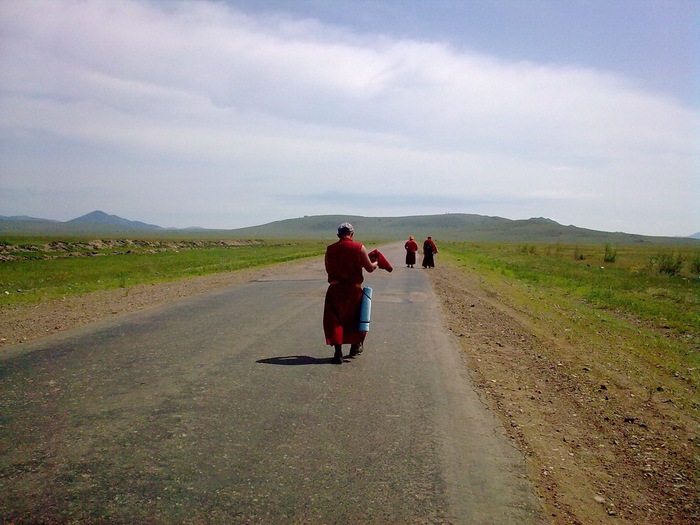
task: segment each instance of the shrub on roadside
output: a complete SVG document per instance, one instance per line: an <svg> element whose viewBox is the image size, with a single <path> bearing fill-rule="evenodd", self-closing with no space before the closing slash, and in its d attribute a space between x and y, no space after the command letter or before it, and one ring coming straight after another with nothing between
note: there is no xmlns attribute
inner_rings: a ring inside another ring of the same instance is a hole
<svg viewBox="0 0 700 525"><path fill-rule="evenodd" d="M674 276L679 274L683 266L684 259L682 255L673 251L668 252L662 252L654 256L650 257L650 267L659 273Z"/></svg>
<svg viewBox="0 0 700 525"><path fill-rule="evenodd" d="M604 262L609 263L614 263L616 260L617 253L617 249L612 247L610 243L606 243L605 247Z"/></svg>
<svg viewBox="0 0 700 525"><path fill-rule="evenodd" d="M689 262L690 268L690 270L693 274L700 275L700 253L695 253L692 257Z"/></svg>

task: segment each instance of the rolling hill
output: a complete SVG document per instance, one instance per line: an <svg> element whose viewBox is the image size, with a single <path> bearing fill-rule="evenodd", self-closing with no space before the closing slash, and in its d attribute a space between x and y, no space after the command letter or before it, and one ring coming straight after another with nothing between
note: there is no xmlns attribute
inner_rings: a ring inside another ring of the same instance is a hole
<svg viewBox="0 0 700 525"><path fill-rule="evenodd" d="M110 215L104 212L97 210L77 218L67 221L67 224L99 224L117 228L143 229L150 230L158 230L162 229L160 226L148 224L142 222L125 219L115 215Z"/></svg>
<svg viewBox="0 0 700 525"><path fill-rule="evenodd" d="M68 235L72 236L91 235L117 235L136 234L141 235L148 232L164 231L162 227L137 221L133 221L99 211L94 211L87 214L65 222L25 216L0 216L0 235L30 235L34 236L41 235L53 236Z"/></svg>
<svg viewBox="0 0 700 525"><path fill-rule="evenodd" d="M605 232L563 225L546 218L533 218L525 220L514 220L498 217L469 214L451 214L395 217L374 217L335 215L309 216L278 221L251 227L225 230L205 229L168 229L138 221L133 221L99 211L95 211L72 220L64 222L28 217L0 217L0 236L18 235L45 236L94 236L149 238L207 238L308 239L334 239L337 226L347 220L355 226L357 239L364 241L405 240L410 234L420 241L430 235L437 241L461 241L537 243L596 244L604 243L621 244L681 244L700 245L700 240L689 237L656 237L618 232Z"/></svg>
<svg viewBox="0 0 700 525"><path fill-rule="evenodd" d="M336 216L331 215L306 217L284 220L258 226L227 231L232 235L243 237L266 238L334 238L337 226L347 220L354 225L357 239L388 240L402 240L411 235L420 241L429 235L436 240L529 243L542 243L595 244L603 243L624 244L700 244L697 240L677 237L657 237L617 232L605 232L563 225L547 218L533 218L525 220L513 220L497 217L468 214L446 214L438 215L391 217Z"/></svg>

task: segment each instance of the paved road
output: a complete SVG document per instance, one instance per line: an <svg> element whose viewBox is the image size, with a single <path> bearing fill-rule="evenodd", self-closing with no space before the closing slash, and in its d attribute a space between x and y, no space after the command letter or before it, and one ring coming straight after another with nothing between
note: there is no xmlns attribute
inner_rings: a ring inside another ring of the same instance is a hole
<svg viewBox="0 0 700 525"><path fill-rule="evenodd" d="M376 271L365 282L374 288L373 317L364 354L339 366L330 364L331 350L324 345L321 323L322 302L326 287L322 262L315 261L293 271L115 319L66 334L6 350L0 360L0 519L9 522L299 524L539 524L539 508L524 474L523 460L508 442L499 424L478 400L457 347L442 324L439 307L424 270L403 268L400 245L382 250L397 266L392 274Z"/></svg>

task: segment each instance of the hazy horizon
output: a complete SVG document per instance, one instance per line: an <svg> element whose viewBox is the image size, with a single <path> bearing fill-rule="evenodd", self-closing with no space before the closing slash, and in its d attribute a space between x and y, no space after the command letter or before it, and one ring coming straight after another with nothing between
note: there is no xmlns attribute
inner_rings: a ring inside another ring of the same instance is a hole
<svg viewBox="0 0 700 525"><path fill-rule="evenodd" d="M276 222L286 221L306 218L325 217L335 216L350 219L358 217L365 219L382 219L436 217L448 215L474 215L482 217L501 219L509 221L535 220L540 219L550 221L554 220L549 218L541 216L517 219L493 215L474 214L457 212L440 214L426 214L406 215L384 216L369 216L353 214L337 214L333 213L329 214L310 215L295 217L289 217L252 225L244 226L236 228L207 228L197 225L193 225L182 227L174 227L150 223L136 218L125 217L100 210L93 210L93 211L79 215L66 220L60 220L47 217L40 217L25 215L27 214L10 216L0 215L0 219L20 219L25 218L29 220L43 220L64 223L83 218L95 213L105 214L107 216L131 222L143 223L151 226L155 226L166 230L189 229L222 230L232 230L244 228L263 226ZM602 233L620 233L632 235L645 235L638 232L626 231L597 230L592 229L594 231L598 231ZM687 234L660 237L668 237L691 238L695 236L700 235L700 231ZM554 221L563 226L587 229L583 227L573 224L563 224Z"/></svg>

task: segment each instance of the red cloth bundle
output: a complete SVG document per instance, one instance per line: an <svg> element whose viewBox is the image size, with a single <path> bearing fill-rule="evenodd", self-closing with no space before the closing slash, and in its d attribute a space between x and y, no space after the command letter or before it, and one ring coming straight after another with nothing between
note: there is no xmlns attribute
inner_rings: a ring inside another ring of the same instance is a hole
<svg viewBox="0 0 700 525"><path fill-rule="evenodd" d="M393 272L393 267L385 257L376 249L369 253L370 260L374 262L374 261L378 262L378 267L385 270L389 272Z"/></svg>

